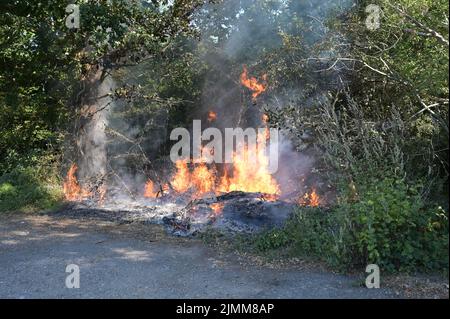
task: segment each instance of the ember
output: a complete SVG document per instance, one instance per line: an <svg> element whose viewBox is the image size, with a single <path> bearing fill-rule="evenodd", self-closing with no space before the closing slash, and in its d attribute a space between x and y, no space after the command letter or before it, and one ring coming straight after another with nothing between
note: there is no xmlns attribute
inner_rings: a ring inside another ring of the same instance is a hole
<svg viewBox="0 0 450 319"><path fill-rule="evenodd" d="M221 214L224 207L224 204L222 203L215 203L211 205L210 206L210 207L212 210L215 216L219 215Z"/></svg>
<svg viewBox="0 0 450 319"><path fill-rule="evenodd" d="M216 121L217 119L217 113L213 112L214 111L209 111L208 114L208 122L211 122L209 123Z"/></svg>

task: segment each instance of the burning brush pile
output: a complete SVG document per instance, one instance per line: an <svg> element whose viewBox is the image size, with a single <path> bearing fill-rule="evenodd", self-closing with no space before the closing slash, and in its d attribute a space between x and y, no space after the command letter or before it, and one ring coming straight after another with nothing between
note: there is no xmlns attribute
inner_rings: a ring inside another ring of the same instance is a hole
<svg viewBox="0 0 450 319"><path fill-rule="evenodd" d="M172 179L162 185L149 179L140 194L135 194L134 198L126 197L118 198L114 196L110 198L105 186L96 189L82 187L75 176L77 167L74 163L70 168L64 184L65 199L75 204L72 209L75 217L79 215L85 217L100 212L105 216L111 214L110 218L124 222L139 222L162 223L166 225L171 233L184 236L191 235L204 230L207 226L233 232L253 232L272 227L281 227L296 205L319 207L321 201L315 190L296 198L285 198L280 192L280 188L275 178L259 167L249 167L245 169L244 163L225 170L220 176L216 167L203 163L189 164L185 162L178 162L176 166Z"/></svg>
<svg viewBox="0 0 450 319"><path fill-rule="evenodd" d="M127 195L117 195L117 190L108 189L104 179L81 183L77 179L77 164L72 164L69 169L64 184L64 191L67 201L76 203L78 212L89 209L110 213L115 216L120 212L122 221L140 221L165 224L172 233L179 235L190 235L203 230L208 226L236 232L252 232L267 228L282 226L296 205L309 206L318 206L322 204L321 199L314 188L305 191L299 187L295 191L286 192L269 166L270 158L268 147L271 138L268 115L263 114L260 122L264 127L259 129L254 142L245 141L232 152L232 163L219 163L209 160L217 150L201 144L200 156L192 159L181 159L174 162L171 172L168 176L153 175L159 178L148 178L144 185L137 192L122 181L123 188L127 188ZM262 75L262 80L249 76L245 66L239 81L246 90L250 90L252 102L256 103L257 98L267 90L267 77ZM216 112L209 110L206 121L211 124L220 120Z"/></svg>

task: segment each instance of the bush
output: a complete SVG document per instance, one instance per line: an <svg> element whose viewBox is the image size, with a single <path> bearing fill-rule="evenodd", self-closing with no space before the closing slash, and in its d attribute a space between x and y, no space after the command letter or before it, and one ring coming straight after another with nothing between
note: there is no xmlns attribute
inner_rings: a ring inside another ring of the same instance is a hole
<svg viewBox="0 0 450 319"><path fill-rule="evenodd" d="M27 168L17 168L8 173L0 176L0 212L17 211L33 211L52 208L62 200L62 192L55 177L50 174L45 175L37 168L25 167Z"/></svg>
<svg viewBox="0 0 450 319"><path fill-rule="evenodd" d="M355 202L344 201L331 209L311 208L298 208L284 229L269 232L255 239L255 245L261 252L289 245L292 254L314 256L341 270L365 266L373 263L378 264L385 272L440 271L448 272L448 214L440 207L427 207L422 200L416 188L409 187L402 181L387 178L382 180L372 182L368 187L360 189L359 199Z"/></svg>
<svg viewBox="0 0 450 319"><path fill-rule="evenodd" d="M385 179L381 181L376 181L365 191L362 199L357 203L343 206L338 209L350 212L351 218L351 234L355 241L353 253L362 264L375 263L389 271L400 270L412 270L417 269L430 270L448 266L448 215L440 208L426 206L419 195L417 189L409 187L402 181L390 179Z"/></svg>

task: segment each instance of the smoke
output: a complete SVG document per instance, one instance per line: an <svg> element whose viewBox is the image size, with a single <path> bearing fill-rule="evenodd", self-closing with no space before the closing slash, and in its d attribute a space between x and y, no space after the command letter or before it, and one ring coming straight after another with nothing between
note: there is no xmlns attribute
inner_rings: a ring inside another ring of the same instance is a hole
<svg viewBox="0 0 450 319"><path fill-rule="evenodd" d="M275 113L293 103L295 108L308 107L319 101L327 100L327 91L337 83L338 74L328 74L326 78L322 74L312 75L302 83L292 83L271 89L253 102L249 93L239 82L239 76L245 64L254 77L260 77L267 72L263 67L271 58L271 53L283 49L283 33L299 37L306 47L312 47L330 35L325 20L336 12L344 12L352 6L353 0L334 1L329 0L313 1L284 0L266 1L238 0L227 0L220 4L207 6L199 13L196 24L202 33L202 40L199 45L203 60L207 63L210 70L206 77L202 94L202 104L196 118L204 118L211 110L217 113L218 120L210 125L223 129L227 127L263 127L262 117L267 111ZM298 137L294 147L291 133L286 129L281 135L279 143L279 170L276 175L284 194L300 189L314 166L314 151L298 151ZM327 48L319 52L314 56L333 58L337 53ZM276 87L271 81L276 81L268 77L269 86ZM317 86L314 92L306 88ZM334 39L326 39L332 43ZM336 37L336 42L342 41ZM287 126L294 124L287 122Z"/></svg>
<svg viewBox="0 0 450 319"><path fill-rule="evenodd" d="M110 94L114 86L114 82L110 76L104 77L104 74L100 68L84 83L84 88L82 104L82 118L80 127L78 129L78 136L77 143L80 154L79 167L79 171L82 178L87 180L95 177L97 179L104 177L107 172L107 153L106 149L107 143L107 139L105 129L108 124L108 119L109 111L113 103Z"/></svg>
<svg viewBox="0 0 450 319"><path fill-rule="evenodd" d="M251 76L261 78L265 73L264 65L272 58L271 53L283 49L283 33L299 37L309 48L329 35L324 20L335 11L342 12L351 7L353 0L334 1L330 0L310 1L286 0L259 1L247 0L226 0L221 3L208 5L200 9L192 23L201 33L201 42L193 44L194 52L207 66L209 73L205 74L200 104L187 111L194 114L194 119L200 119L204 128L209 125L220 129L231 128L263 127L262 115L271 111L276 112L294 103L298 108L312 105L315 100L326 99L326 92L321 85L332 83L336 74L325 79L317 75L314 83L293 83L289 85L275 85L269 75L269 91L253 100L250 92L239 83L239 77L245 64ZM142 187L152 170L153 179L158 181L159 169L153 162L161 153L161 146L167 143L168 112L164 110L148 112L141 102L126 103L113 100L110 94L118 84L111 76L100 78L103 73L100 69L90 81L87 97L83 108L90 118L83 125L77 142L81 153L80 170L85 179L109 175L108 183L117 186L119 194L128 196ZM284 195L304 187L303 182L314 166L314 155L310 152L299 152L290 132L283 130L279 143L279 169L275 176ZM127 74L143 74L147 77L164 77L162 73L152 70L146 70L145 65L126 69ZM134 85L142 84L134 76L125 76L121 84ZM328 48L319 53L319 57L332 57L335 53ZM212 110L217 114L217 120L208 124L207 117ZM319 87L312 93L305 88L309 85Z"/></svg>

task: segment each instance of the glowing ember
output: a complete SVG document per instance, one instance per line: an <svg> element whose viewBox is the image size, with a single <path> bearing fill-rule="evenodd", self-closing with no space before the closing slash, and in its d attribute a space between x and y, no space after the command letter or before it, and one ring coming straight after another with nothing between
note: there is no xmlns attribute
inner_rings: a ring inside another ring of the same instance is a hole
<svg viewBox="0 0 450 319"><path fill-rule="evenodd" d="M89 198L92 194L88 191L82 188L79 184L76 176L76 172L78 168L76 164L72 164L67 174L66 179L63 185L63 190L65 195L65 199L69 201L78 201L83 200Z"/></svg>
<svg viewBox="0 0 450 319"><path fill-rule="evenodd" d="M210 207L212 210L215 216L217 216L221 214L224 207L224 204L222 203L215 203L211 205L210 206Z"/></svg>
<svg viewBox="0 0 450 319"><path fill-rule="evenodd" d="M320 204L320 198L315 189L313 188L314 189L310 192L312 193L307 193L300 199L299 204L303 206L318 207Z"/></svg>
<svg viewBox="0 0 450 319"><path fill-rule="evenodd" d="M263 77L263 82L257 81L259 80L254 77L249 77L248 75L248 71L246 66L244 66L244 68L243 72L240 77L241 84L248 88L249 89L253 92L252 95L253 100L257 100L255 99L261 94L266 91L267 87L267 77L265 74Z"/></svg>
<svg viewBox="0 0 450 319"><path fill-rule="evenodd" d="M212 111L209 111L208 114L208 122L211 122L209 123L216 121L217 119L217 113Z"/></svg>

